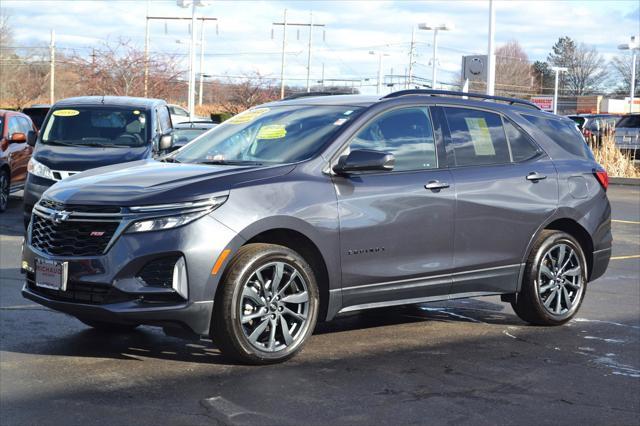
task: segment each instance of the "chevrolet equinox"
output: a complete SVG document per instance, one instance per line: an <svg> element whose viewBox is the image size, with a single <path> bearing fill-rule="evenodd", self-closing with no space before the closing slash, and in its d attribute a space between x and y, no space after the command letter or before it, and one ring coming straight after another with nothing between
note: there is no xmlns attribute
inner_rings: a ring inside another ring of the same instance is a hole
<svg viewBox="0 0 640 426"><path fill-rule="evenodd" d="M239 361L258 364L284 361L299 351L319 321L327 321L342 313L363 309L487 295L500 295L526 323L559 326L574 317L585 295L587 283L605 273L611 253L610 207L606 194L608 178L571 120L540 111L535 105L516 99L438 91L408 90L378 98L354 95L302 97L265 104L239 114L170 155L90 170L60 181L47 190L34 208L23 251L24 297L71 315L93 328L124 331L142 324L160 326L169 334L188 337L209 336L224 354Z"/></svg>

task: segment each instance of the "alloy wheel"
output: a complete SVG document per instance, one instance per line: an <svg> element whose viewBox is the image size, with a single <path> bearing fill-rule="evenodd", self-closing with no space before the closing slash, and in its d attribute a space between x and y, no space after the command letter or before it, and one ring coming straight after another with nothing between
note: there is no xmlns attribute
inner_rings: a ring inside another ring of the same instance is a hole
<svg viewBox="0 0 640 426"><path fill-rule="evenodd" d="M310 303L308 287L302 275L294 265L281 261L267 263L254 271L243 286L239 308L239 316L244 334L250 344L261 351L272 352L280 351L296 343L303 338L308 321Z"/></svg>
<svg viewBox="0 0 640 426"><path fill-rule="evenodd" d="M567 243L559 242L546 251L541 260L539 268L537 284L538 288L538 296L541 303L550 314L557 316L564 316L571 313L577 309L584 288L583 275L583 268L579 253Z"/></svg>

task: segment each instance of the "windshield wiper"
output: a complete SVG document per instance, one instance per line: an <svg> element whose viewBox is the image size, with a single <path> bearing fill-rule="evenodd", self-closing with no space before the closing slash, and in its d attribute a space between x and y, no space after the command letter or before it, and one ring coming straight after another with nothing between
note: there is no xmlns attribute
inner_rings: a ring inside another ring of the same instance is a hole
<svg viewBox="0 0 640 426"><path fill-rule="evenodd" d="M74 145L80 146L99 147L110 148L114 148L129 147L125 145L108 144L92 142L87 142L85 143L78 143Z"/></svg>
<svg viewBox="0 0 640 426"><path fill-rule="evenodd" d="M197 163L199 164L216 165L254 165L259 166L264 164L260 162L241 160L204 160L206 161L201 161Z"/></svg>
<svg viewBox="0 0 640 426"><path fill-rule="evenodd" d="M45 144L50 145L69 146L76 146L76 144L63 142L54 140L48 140L44 141L45 140L41 141Z"/></svg>

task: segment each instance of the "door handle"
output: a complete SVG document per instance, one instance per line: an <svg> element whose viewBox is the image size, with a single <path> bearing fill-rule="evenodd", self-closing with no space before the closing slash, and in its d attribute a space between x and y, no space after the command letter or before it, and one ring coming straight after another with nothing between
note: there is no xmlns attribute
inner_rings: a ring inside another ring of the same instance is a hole
<svg viewBox="0 0 640 426"><path fill-rule="evenodd" d="M425 188L429 190L438 190L448 188L450 185L448 183L435 180L431 181L425 185Z"/></svg>
<svg viewBox="0 0 640 426"><path fill-rule="evenodd" d="M531 181L536 182L540 180L546 179L547 176L545 175L540 174L536 172L530 172L526 177L527 180Z"/></svg>

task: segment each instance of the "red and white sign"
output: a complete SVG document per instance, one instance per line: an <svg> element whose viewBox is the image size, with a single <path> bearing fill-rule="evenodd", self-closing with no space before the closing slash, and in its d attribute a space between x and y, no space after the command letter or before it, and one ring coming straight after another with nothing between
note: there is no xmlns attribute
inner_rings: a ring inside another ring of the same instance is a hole
<svg viewBox="0 0 640 426"><path fill-rule="evenodd" d="M531 102L538 106L539 107L543 110L552 112L553 110L553 96L537 96L531 98Z"/></svg>

